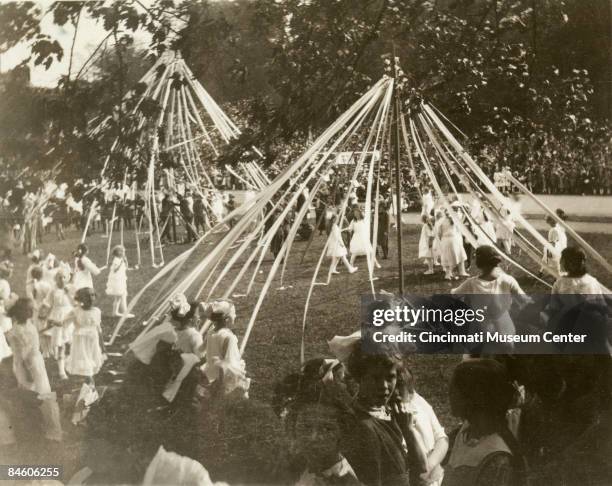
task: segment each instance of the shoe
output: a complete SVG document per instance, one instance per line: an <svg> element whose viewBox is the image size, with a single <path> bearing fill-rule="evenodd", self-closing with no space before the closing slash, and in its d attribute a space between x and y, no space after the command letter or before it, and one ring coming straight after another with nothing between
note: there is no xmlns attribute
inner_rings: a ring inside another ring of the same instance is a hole
<svg viewBox="0 0 612 486"><path fill-rule="evenodd" d="M133 314L129 313L127 314L121 315L118 317L123 317L127 319L133 318L136 316Z"/></svg>
<svg viewBox="0 0 612 486"><path fill-rule="evenodd" d="M463 273L459 274L459 277L470 277L470 274L468 273Z"/></svg>
<svg viewBox="0 0 612 486"><path fill-rule="evenodd" d="M68 376L64 373L65 374L60 374L59 377L60 380L68 380Z"/></svg>
<svg viewBox="0 0 612 486"><path fill-rule="evenodd" d="M453 280L459 280L460 277L456 275L457 276L453 276Z"/></svg>
<svg viewBox="0 0 612 486"><path fill-rule="evenodd" d="M435 272L432 270L428 270L424 272L424 275L433 275Z"/></svg>
<svg viewBox="0 0 612 486"><path fill-rule="evenodd" d="M358 268L359 267L352 267L349 271L350 274L352 274L356 272L357 272Z"/></svg>
<svg viewBox="0 0 612 486"><path fill-rule="evenodd" d="M378 263L376 263L375 266L378 270L379 269L381 268L381 265Z"/></svg>
<svg viewBox="0 0 612 486"><path fill-rule="evenodd" d="M339 274L340 272L336 270L332 270L331 273L332 274Z"/></svg>
<svg viewBox="0 0 612 486"><path fill-rule="evenodd" d="M452 276L446 275L444 276L444 280L451 280L454 278L450 277Z"/></svg>

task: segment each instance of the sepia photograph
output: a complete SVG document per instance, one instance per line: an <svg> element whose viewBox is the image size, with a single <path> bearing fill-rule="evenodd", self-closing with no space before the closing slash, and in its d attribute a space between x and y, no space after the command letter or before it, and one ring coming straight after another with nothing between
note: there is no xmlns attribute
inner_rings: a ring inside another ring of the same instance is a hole
<svg viewBox="0 0 612 486"><path fill-rule="evenodd" d="M263 486L612 486L612 2L608 0L0 0L0 485Z"/></svg>

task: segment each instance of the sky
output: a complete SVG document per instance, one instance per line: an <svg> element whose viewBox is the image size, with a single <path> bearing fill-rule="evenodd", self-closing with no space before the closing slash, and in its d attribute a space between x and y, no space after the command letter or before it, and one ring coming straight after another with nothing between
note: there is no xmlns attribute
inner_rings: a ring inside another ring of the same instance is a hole
<svg viewBox="0 0 612 486"><path fill-rule="evenodd" d="M35 66L31 62L31 83L36 86L55 87L59 79L68 72L70 48L75 30L70 23L62 27L53 24L53 15L49 13L43 17L41 28L42 32L49 35L60 43L64 51L64 56L61 62L54 62L48 70L41 66ZM82 16L80 20L74 53L72 70L73 74L77 72L107 34L100 23L89 17ZM4 72L13 68L29 56L29 50L27 44L20 44L0 55L0 71ZM134 35L136 45L147 46L150 37L145 33L139 32ZM35 2L44 14L53 2L49 0L40 0ZM152 0L145 0L141 2L146 5L152 3ZM0 0L0 4L7 3L7 0Z"/></svg>

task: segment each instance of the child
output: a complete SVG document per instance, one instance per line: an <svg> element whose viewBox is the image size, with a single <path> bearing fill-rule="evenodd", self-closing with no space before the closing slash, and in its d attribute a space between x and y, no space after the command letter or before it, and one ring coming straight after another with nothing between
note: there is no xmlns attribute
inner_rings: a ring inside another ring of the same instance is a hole
<svg viewBox="0 0 612 486"><path fill-rule="evenodd" d="M445 274L445 280L457 279L460 277L470 276L465 272L465 262L467 258L459 230L448 212L438 227L438 236L440 240L440 247L441 261ZM459 276L454 276L452 271L457 267Z"/></svg>
<svg viewBox="0 0 612 486"><path fill-rule="evenodd" d="M87 257L88 249L87 245L83 244L79 244L75 253L73 283L72 281L74 293L83 288L89 288L93 289L93 281L92 276L98 276L105 267L99 268Z"/></svg>
<svg viewBox="0 0 612 486"><path fill-rule="evenodd" d="M517 442L507 425L506 413L512 407L515 391L503 365L491 359L475 359L460 363L455 370L451 380L450 391L451 410L454 415L465 420L455 436L448 462L445 468L444 484L449 486L470 485L490 485L507 486L524 483L525 470L524 461Z"/></svg>
<svg viewBox="0 0 612 486"><path fill-rule="evenodd" d="M233 394L247 398L251 379L246 378L245 363L241 358L237 337L232 330L236 315L235 306L228 300L217 300L205 307L205 314L212 323L212 328L207 337L206 350L206 362L202 368L209 382L225 395Z"/></svg>
<svg viewBox="0 0 612 486"><path fill-rule="evenodd" d="M354 208L354 218L348 229L352 234L350 242L350 254L351 252L350 264L353 268L355 259L358 256L365 256L369 258L373 256L374 265L378 268L381 268L375 257L373 248L370 239L370 233L369 228L366 224L363 214L358 208Z"/></svg>
<svg viewBox="0 0 612 486"><path fill-rule="evenodd" d="M104 361L101 345L101 312L99 308L93 306L95 295L93 288L81 288L76 292L75 299L79 304L64 318L64 325L74 324L73 340L70 354L66 362L66 370L71 374L85 377L85 381L92 386L94 385L94 377L100 369Z"/></svg>
<svg viewBox="0 0 612 486"><path fill-rule="evenodd" d="M40 348L38 331L31 321L33 313L33 302L27 298L19 298L10 310L8 315L12 319L13 327L9 334L9 338L13 352L13 370L19 387L42 395L52 393Z"/></svg>
<svg viewBox="0 0 612 486"><path fill-rule="evenodd" d="M12 275L12 265L8 262L2 262L0 265L0 362L5 358L10 357L12 353L11 349L6 340L5 334L11 330L12 326L12 320L7 316L8 308L13 304L14 298L14 294L11 294L11 290L10 285L7 279Z"/></svg>
<svg viewBox="0 0 612 486"><path fill-rule="evenodd" d="M424 273L426 275L432 275L434 272L434 263L433 246L435 238L434 231L434 219L429 215L423 215L422 220L423 224L419 241L419 247L418 258L423 259L428 268Z"/></svg>
<svg viewBox="0 0 612 486"><path fill-rule="evenodd" d="M54 254L49 253L45 259L42 265L43 273L43 277L50 285L54 285L55 279L55 275L58 271L58 267L59 263L58 263L56 258Z"/></svg>
<svg viewBox="0 0 612 486"><path fill-rule="evenodd" d="M547 216L546 221L551 228L550 229L547 236L547 240L552 249L544 248L541 272L543 271L546 265L552 267L560 276L561 272L560 260L562 251L567 247L567 237L564 229L551 216ZM566 219L566 214L558 208L557 213L560 218L564 220Z"/></svg>
<svg viewBox="0 0 612 486"><path fill-rule="evenodd" d="M198 303L189 303L183 294L179 294L174 297L171 303L171 310L170 314L173 326L175 327L176 337L174 348L181 353L188 353L193 354L201 358L203 354L203 340L202 336L198 330L194 328L196 315L198 308Z"/></svg>
<svg viewBox="0 0 612 486"><path fill-rule="evenodd" d="M29 254L31 263L28 268L26 274L26 293L28 288L31 284L33 279L32 276L32 270L37 267L40 267L41 263L41 253L39 249L35 249L30 255Z"/></svg>
<svg viewBox="0 0 612 486"><path fill-rule="evenodd" d="M32 279L26 291L27 297L32 300L34 309L33 316L33 323L40 333L46 328L46 321L44 304L47 296L52 288L50 284L43 279L43 272L41 267L36 266L30 270L31 279ZM45 347L46 343L41 342L43 356L49 355L49 351Z"/></svg>
<svg viewBox="0 0 612 486"><path fill-rule="evenodd" d="M496 228L496 236L499 243L501 247L507 254L511 254L512 244L512 237L515 226L515 224L511 210L507 208L501 208L501 217L502 219Z"/></svg>
<svg viewBox="0 0 612 486"><path fill-rule="evenodd" d="M332 260L330 268L330 272L333 274L338 274L337 267L338 261L341 260L346 267L349 273L353 273L357 271L357 267L352 266L348 261L346 257L347 251L342 238L341 231L337 223L338 217L335 213L332 217L330 222L331 226L328 245L327 254Z"/></svg>
<svg viewBox="0 0 612 486"><path fill-rule="evenodd" d="M60 379L67 379L65 368L65 345L70 342L72 337L73 327L65 325L64 321L73 308L67 285L68 278L63 271L55 273L55 286L48 293L43 304L45 308L44 312L47 316L47 326L43 332L45 341L43 348L49 352L57 361Z"/></svg>
<svg viewBox="0 0 612 486"><path fill-rule="evenodd" d="M125 248L121 245L116 245L112 251L113 259L110 268L106 289L106 294L113 297L113 316L118 317L123 316L127 318L133 318L135 315L127 313L127 275L128 263L125 254Z"/></svg>
<svg viewBox="0 0 612 486"><path fill-rule="evenodd" d="M421 396L416 391L414 385L414 377L409 369L403 368L398 375L397 388L398 394L406 411L411 414L414 420L416 431L420 436L427 455L427 472L420 476L420 481L416 481L415 484L424 484L432 486L438 486L442 485L443 471L441 464L448 450L448 438L431 405Z"/></svg>

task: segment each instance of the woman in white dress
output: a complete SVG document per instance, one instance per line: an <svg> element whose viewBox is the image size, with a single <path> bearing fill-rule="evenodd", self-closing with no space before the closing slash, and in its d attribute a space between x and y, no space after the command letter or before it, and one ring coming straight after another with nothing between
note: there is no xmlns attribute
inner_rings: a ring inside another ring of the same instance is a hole
<svg viewBox="0 0 612 486"><path fill-rule="evenodd" d="M434 215L434 240L432 246L432 253L434 264L434 266L440 266L441 264L440 239L438 235L440 225L442 224L444 217L443 212L438 210Z"/></svg>
<svg viewBox="0 0 612 486"><path fill-rule="evenodd" d="M128 263L125 254L125 248L121 245L116 245L112 251L113 259L110 266L106 289L106 294L113 297L113 316L131 318L135 315L127 313L127 275Z"/></svg>
<svg viewBox="0 0 612 486"><path fill-rule="evenodd" d="M432 217L427 215L423 215L422 218L423 223L419 241L418 258L423 259L428 268L424 273L426 275L430 275L434 273L434 264L433 245L435 240L434 227L434 221Z"/></svg>
<svg viewBox="0 0 612 486"><path fill-rule="evenodd" d="M470 276L465 272L465 263L467 256L463 244L461 235L457 226L449 215L447 214L441 221L437 230L440 241L440 245L441 263L445 273L445 280L457 279L460 277ZM452 274L456 268L459 275Z"/></svg>
<svg viewBox="0 0 612 486"><path fill-rule="evenodd" d="M330 270L332 274L338 274L337 265L340 259L346 267L349 273L353 273L357 271L357 267L352 266L348 261L347 256L348 252L343 241L341 231L337 222L338 216L334 214L331 218L330 223L331 224L327 251L326 256L331 258L331 263Z"/></svg>
<svg viewBox="0 0 612 486"><path fill-rule="evenodd" d="M476 265L480 271L479 275L468 279L451 292L460 295L475 309L486 309L486 321L480 324L484 331L499 332L503 334L513 335L517 332L509 312L514 300L522 307L530 301L514 277L507 274L499 267L502 258L494 247L484 245L476 249Z"/></svg>
<svg viewBox="0 0 612 486"><path fill-rule="evenodd" d="M357 207L354 211L354 218L351 222L348 229L353 234L350 243L350 264L353 268L355 259L358 256L365 256L369 258L374 254L374 250L370 240L370 230L365 220L362 212ZM374 255L374 263L376 268L380 268L380 266Z"/></svg>
<svg viewBox="0 0 612 486"><path fill-rule="evenodd" d="M432 192L430 187L427 187L423 193L421 202L422 206L421 212L421 216L429 216L434 208L434 200Z"/></svg>
<svg viewBox="0 0 612 486"><path fill-rule="evenodd" d="M87 245L83 244L79 244L75 253L74 268L74 273L72 283L72 289L74 293L83 288L94 288L92 277L100 274L106 267L99 268L87 257L88 249Z"/></svg>

